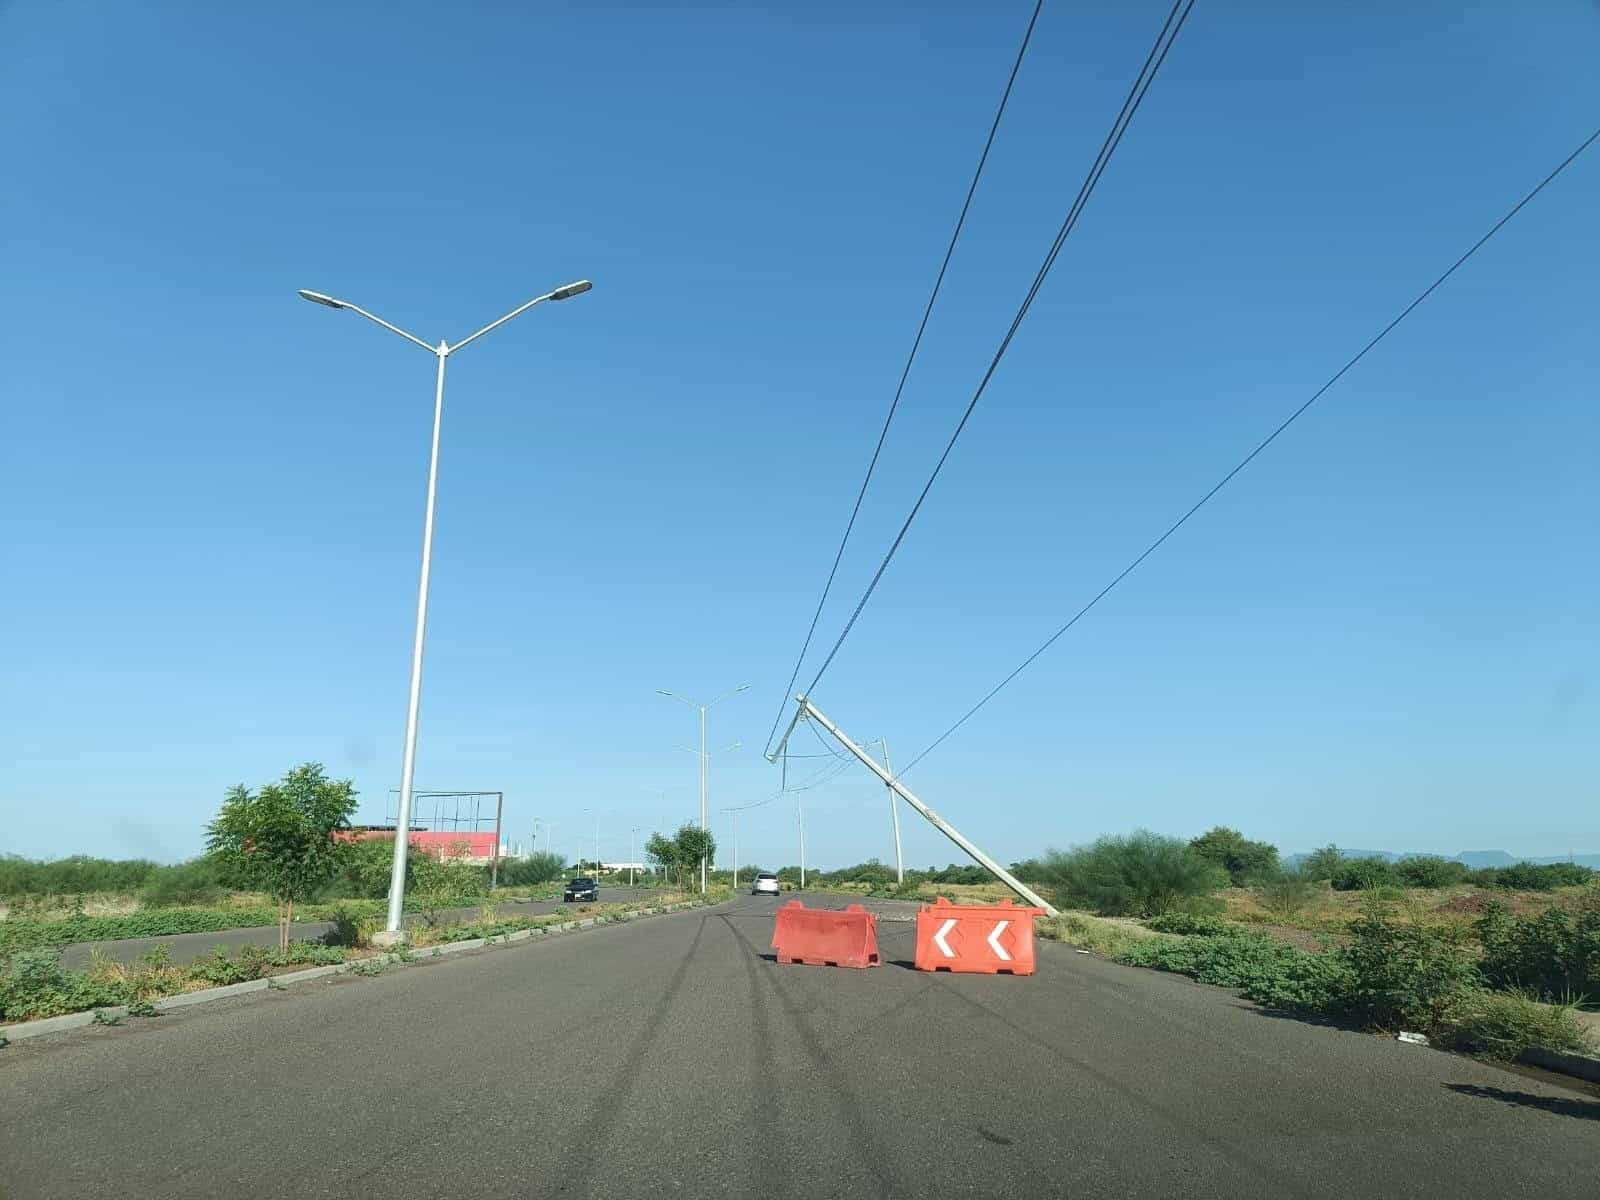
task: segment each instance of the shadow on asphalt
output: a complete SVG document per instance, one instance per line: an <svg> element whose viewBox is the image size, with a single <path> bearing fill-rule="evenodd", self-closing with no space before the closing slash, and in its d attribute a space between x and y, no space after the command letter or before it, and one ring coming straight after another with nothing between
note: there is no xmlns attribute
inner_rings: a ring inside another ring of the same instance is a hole
<svg viewBox="0 0 1600 1200"><path fill-rule="evenodd" d="M1238 1007L1257 1016L1338 1030L1367 1037L1372 1036L1360 1023L1352 1019L1307 1012L1267 1007L1254 1002L1240 999Z"/></svg>
<svg viewBox="0 0 1600 1200"><path fill-rule="evenodd" d="M1462 1095L1491 1100L1515 1106L1531 1108L1574 1118L1600 1121L1600 1102L1545 1096L1495 1087L1465 1084L1444 1084L1445 1089Z"/></svg>

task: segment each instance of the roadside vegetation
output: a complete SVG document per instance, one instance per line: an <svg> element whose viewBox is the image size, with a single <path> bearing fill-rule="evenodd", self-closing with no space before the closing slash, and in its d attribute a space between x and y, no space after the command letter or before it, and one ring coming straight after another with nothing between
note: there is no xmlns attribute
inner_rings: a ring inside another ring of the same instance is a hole
<svg viewBox="0 0 1600 1200"><path fill-rule="evenodd" d="M1187 841L1142 831L1014 863L1011 872L1052 900L1063 913L1037 922L1037 933L1128 964L1177 973L1238 991L1272 1010L1378 1030L1424 1033L1433 1043L1496 1058L1514 1058L1532 1046L1573 1052L1596 1049L1580 1013L1600 1003L1600 881L1593 870L1573 864L1530 864L1473 870L1456 861L1421 855L1396 860L1348 856L1329 845L1286 867L1273 846L1220 826ZM1010 893L980 868L970 866L971 884L937 883L935 873L908 872L905 888L895 887L893 868L874 861L837 872L809 872L808 886L883 897L993 900Z"/></svg>
<svg viewBox="0 0 1600 1200"><path fill-rule="evenodd" d="M671 838L657 832L649 838L645 846L645 857L655 865L662 875L673 880L679 889L697 883L701 862L714 863L716 848L715 838L711 831L690 823L684 823Z"/></svg>
<svg viewBox="0 0 1600 1200"><path fill-rule="evenodd" d="M1188 841L1141 831L1013 863L1010 870L1064 911L1038 923L1038 933L1132 965L1173 972L1234 989L1271 1009L1383 1030L1421 1032L1437 1043L1496 1057L1514 1057L1530 1046L1577 1051L1589 1044L1579 1012L1600 1003L1600 878L1583 865L1522 863L1478 870L1435 856L1350 857L1330 845L1285 866L1275 847L1220 825ZM354 804L354 788L308 763L260 789L233 788L210 826L207 855L174 865L77 857L47 863L0 855L0 1020L146 1002L153 997L366 953L369 937L381 925L392 863L392 842L343 839ZM554 896L566 871L550 853L504 862L492 896L485 866L418 853L409 857L406 908L423 917L413 936L420 946L562 925L575 914L520 915L495 905L502 899ZM907 870L901 884L892 867L875 859L833 871L807 871L807 887L867 896L986 903L1010 893L976 864ZM276 952L247 948L178 968L157 954L130 967L97 956L83 972L64 971L56 960L59 948L72 943L276 925L281 929ZM658 896L649 902L577 908L577 919L610 916L695 895L699 862L717 854L711 834L687 823L671 837L655 836L645 846ZM293 941L289 929L294 918L333 922L329 945ZM731 874L711 872L712 900L727 896ZM798 866L775 871L785 888L799 887ZM470 921L450 920L450 910L482 905ZM761 867L741 865L743 885Z"/></svg>
<svg viewBox="0 0 1600 1200"><path fill-rule="evenodd" d="M520 931L555 928L590 919L601 923L625 919L628 913L697 898L686 893L665 892L648 900L621 904L587 905L543 915L513 915L487 903L473 920L430 925L414 931L410 947L387 955L369 947L370 935L381 926L381 912L340 908L333 932L321 942L294 941L276 951L250 945L231 950L222 945L188 965L174 965L165 946L157 946L132 963L120 963L96 951L82 971L62 968L56 948L28 948L9 955L0 966L0 1022L19 1022L83 1011L128 1007L131 1016L154 1016L153 1001L169 996L263 978L311 966L350 962L357 974L380 975L397 955L408 959L433 946L476 939L492 941ZM717 889L706 898L713 903L729 897L726 889Z"/></svg>
<svg viewBox="0 0 1600 1200"><path fill-rule="evenodd" d="M78 856L48 862L0 854L0 970L7 955L22 949L127 938L210 932L278 924L281 953L291 942L293 920L330 921L341 911L363 919L380 913L390 885L393 840L351 841L337 836L347 828L356 797L350 782L329 780L320 765L311 762L254 791L241 786L230 790L208 832L208 853L185 862L163 866L148 860L112 860ZM560 856L541 853L500 863L498 887L492 889L487 865L413 852L407 859L406 909L437 925L444 910L494 898L551 898L566 873Z"/></svg>

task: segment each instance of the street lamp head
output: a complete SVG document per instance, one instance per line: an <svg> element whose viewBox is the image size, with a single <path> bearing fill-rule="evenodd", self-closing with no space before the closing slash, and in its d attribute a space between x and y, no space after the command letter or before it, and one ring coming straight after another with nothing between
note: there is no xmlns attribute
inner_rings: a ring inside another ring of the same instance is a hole
<svg viewBox="0 0 1600 1200"><path fill-rule="evenodd" d="M581 280L559 287L550 293L550 300L563 300L590 291L593 285L590 280Z"/></svg>
<svg viewBox="0 0 1600 1200"><path fill-rule="evenodd" d="M305 300L336 309L342 309L348 307L346 303L325 294L305 289L299 289L298 294Z"/></svg>

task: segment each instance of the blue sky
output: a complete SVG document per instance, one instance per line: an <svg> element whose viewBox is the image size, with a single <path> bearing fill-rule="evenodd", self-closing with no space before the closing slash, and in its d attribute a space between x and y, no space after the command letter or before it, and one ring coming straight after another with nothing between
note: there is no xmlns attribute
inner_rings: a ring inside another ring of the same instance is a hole
<svg viewBox="0 0 1600 1200"><path fill-rule="evenodd" d="M229 784L265 781L310 758L356 780L372 817L398 779L433 382L429 356L354 317L299 302L300 286L345 296L432 341L457 338L557 282L592 277L592 294L535 310L452 360L446 413L418 786L505 789L512 838L549 819L568 852L604 807L604 853L695 806L694 714L654 693L753 687L713 713L712 742L745 744L713 764L713 808L772 797L778 774L758 757L1031 5L100 5L16 0L0 7L0 262L5 384L1 852L187 856ZM1294 851L1327 842L1411 850L1600 851L1596 516L1600 149L1583 159L1129 582L907 779L937 809L1002 859L1142 826L1187 835L1224 821ZM908 761L1144 546L1600 122L1600 13L1593 4L1219 5L1201 2L898 559L814 699L846 729ZM1166 10L1159 4L1047 5L821 632L831 642L966 403ZM855 770L805 794L811 860L833 865L892 852L882 790ZM741 818L741 858L795 861L792 798ZM917 866L960 855L909 814L906 855Z"/></svg>

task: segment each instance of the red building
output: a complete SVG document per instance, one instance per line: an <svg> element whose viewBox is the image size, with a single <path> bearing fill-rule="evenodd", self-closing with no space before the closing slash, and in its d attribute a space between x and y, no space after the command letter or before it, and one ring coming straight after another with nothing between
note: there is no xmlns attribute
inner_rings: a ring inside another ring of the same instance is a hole
<svg viewBox="0 0 1600 1200"><path fill-rule="evenodd" d="M493 831L478 832L468 831L433 831L412 829L408 843L413 851L425 853L436 859L452 858L472 863L489 863L495 854L495 835ZM338 835L342 840L359 841L392 840L396 834L393 826L356 826Z"/></svg>

